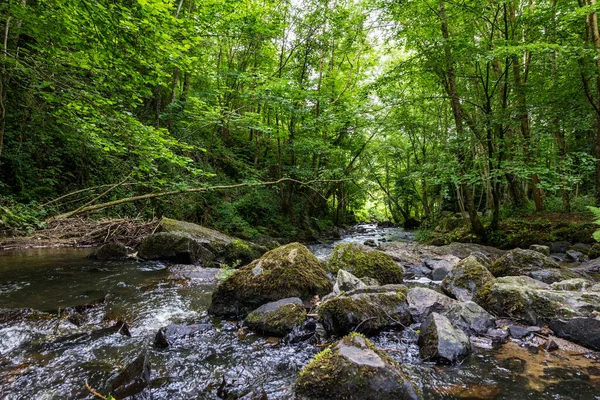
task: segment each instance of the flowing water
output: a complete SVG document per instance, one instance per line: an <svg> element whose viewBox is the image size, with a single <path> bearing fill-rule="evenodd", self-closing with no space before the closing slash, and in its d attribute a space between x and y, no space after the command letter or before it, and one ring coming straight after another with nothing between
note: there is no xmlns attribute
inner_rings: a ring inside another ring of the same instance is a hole
<svg viewBox="0 0 600 400"><path fill-rule="evenodd" d="M270 399L292 399L292 386L299 372L320 349L308 344L283 344L278 340L258 336L244 330L235 322L214 320L206 314L217 271L195 267L169 267L160 263L124 262L100 262L86 259L89 249L40 249L23 251L7 251L0 253L0 399L75 399L92 398L83 386L86 381L102 393L108 393L108 383L122 367L144 352L148 353L152 366L152 383L137 399L195 399L236 398L254 389L263 389ZM498 350L475 348L473 354L460 365L443 367L422 363L419 359L415 331L383 332L372 340L399 361L413 365L421 377L426 399L470 398L475 399L600 399L600 363L575 352L533 353L511 342ZM152 342L157 330L170 323L210 323L213 327L208 332L187 338L164 350L153 348ZM382 229L367 225L339 241L390 240L410 240L410 234L394 228ZM131 337L106 329L120 319L129 323ZM335 242L310 247L319 257L327 257Z"/></svg>

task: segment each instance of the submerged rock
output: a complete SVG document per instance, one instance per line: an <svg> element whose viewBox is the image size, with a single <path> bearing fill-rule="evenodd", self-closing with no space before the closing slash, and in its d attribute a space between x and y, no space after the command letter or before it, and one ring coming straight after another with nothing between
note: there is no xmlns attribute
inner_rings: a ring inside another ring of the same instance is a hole
<svg viewBox="0 0 600 400"><path fill-rule="evenodd" d="M96 259L101 261L120 260L126 259L128 256L128 251L126 246L120 243L107 243L96 249L93 253L89 255L89 258Z"/></svg>
<svg viewBox="0 0 600 400"><path fill-rule="evenodd" d="M432 312L444 313L450 309L457 301L446 296L431 289L420 287L414 287L409 289L406 297L408 304L410 314L415 322L421 322L429 316Z"/></svg>
<svg viewBox="0 0 600 400"><path fill-rule="evenodd" d="M473 256L469 256L458 263L443 280L441 286L442 290L448 295L462 301L470 301L487 287L493 284L494 276Z"/></svg>
<svg viewBox="0 0 600 400"><path fill-rule="evenodd" d="M298 243L292 243L268 252L259 259L237 270L229 277L220 283L212 295L212 301L209 311L213 315L236 317L244 317L251 311L267 303L291 297L298 297L304 301L311 299L314 295L323 296L332 291L332 284L323 268L316 257L304 246Z"/></svg>
<svg viewBox="0 0 600 400"><path fill-rule="evenodd" d="M116 399L124 399L128 397L133 396L143 391L150 384L151 368L150 360L147 353L143 353L133 361L133 362L126 366L124 370L113 380L111 384L112 388L111 393Z"/></svg>
<svg viewBox="0 0 600 400"><path fill-rule="evenodd" d="M470 351L470 344L468 336L462 331L453 327L448 318L433 311L424 321L421 326L419 337L420 353L421 358L425 360L432 360L444 363L454 363L467 356Z"/></svg>
<svg viewBox="0 0 600 400"><path fill-rule="evenodd" d="M404 285L386 285L377 287L370 287L349 292L323 302L317 309L319 320L330 335L341 336L353 331L369 334L375 333L384 328L389 327L403 328L411 323L411 319L408 309L408 304L406 299L407 289Z"/></svg>
<svg viewBox="0 0 600 400"><path fill-rule="evenodd" d="M212 329L212 325L208 324L202 324L182 325L173 324L160 328L155 337L154 342L154 346L160 348L166 348L173 345L175 341L183 338L192 336L196 334L206 332Z"/></svg>
<svg viewBox="0 0 600 400"><path fill-rule="evenodd" d="M162 232L150 235L142 240L138 253L139 257L146 260L163 260L183 264L194 264L199 262L206 267L213 267L214 254L205 248L196 240L189 235L181 232L172 232L170 233Z"/></svg>
<svg viewBox="0 0 600 400"><path fill-rule="evenodd" d="M248 314L245 320L245 324L251 329L262 334L283 337L292 332L293 328L297 326L301 326L306 319L306 310L301 299L296 297L294 298L289 298L265 304Z"/></svg>
<svg viewBox="0 0 600 400"><path fill-rule="evenodd" d="M403 371L397 363L383 352L378 350L365 338L356 334L351 334L320 353L302 370L294 387L297 399L302 400L332 399L365 400L396 399L396 400L421 399L422 395L419 388L412 383L407 373Z"/></svg>
<svg viewBox="0 0 600 400"><path fill-rule="evenodd" d="M490 270L495 277L527 275L531 276L530 273L536 271L550 268L555 269L561 268L554 260L536 251L530 250L525 250L517 248L508 252L493 263Z"/></svg>
<svg viewBox="0 0 600 400"><path fill-rule="evenodd" d="M368 277L373 278L382 284L395 284L402 283L403 278L403 274L402 270L389 255L360 244L354 243L344 243L336 246L328 263L328 269L333 273L337 273L338 270L343 269L349 272L359 278Z"/></svg>

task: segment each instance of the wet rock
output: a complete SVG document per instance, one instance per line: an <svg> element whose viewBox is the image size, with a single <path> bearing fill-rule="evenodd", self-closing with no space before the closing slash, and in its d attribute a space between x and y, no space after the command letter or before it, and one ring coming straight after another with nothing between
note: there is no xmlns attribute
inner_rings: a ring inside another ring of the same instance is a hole
<svg viewBox="0 0 600 400"><path fill-rule="evenodd" d="M473 256L469 256L458 263L448 275L443 280L441 286L442 290L448 295L462 301L469 301L477 297L479 293L489 288L493 284L494 276Z"/></svg>
<svg viewBox="0 0 600 400"><path fill-rule="evenodd" d="M579 278L574 278L553 283L549 286L554 290L579 291L587 290L587 289L593 287L594 283L587 279Z"/></svg>
<svg viewBox="0 0 600 400"><path fill-rule="evenodd" d="M599 319L587 317L585 318L557 319L550 321L549 326L554 332L556 336L567 339L586 347L596 350L600 350L600 321Z"/></svg>
<svg viewBox="0 0 600 400"><path fill-rule="evenodd" d="M413 265L405 269L404 274L404 278L407 279L419 278L423 277L427 277L427 278L431 277L432 271L431 269L423 265Z"/></svg>
<svg viewBox="0 0 600 400"><path fill-rule="evenodd" d="M574 262L581 261L584 259L584 254L578 251L574 250L568 250L566 253L566 257L568 261Z"/></svg>
<svg viewBox="0 0 600 400"><path fill-rule="evenodd" d="M210 331L212 329L212 325L208 324L200 324L184 325L173 324L160 328L155 337L154 342L154 346L158 348L166 348L173 345L178 340L198 334Z"/></svg>
<svg viewBox="0 0 600 400"><path fill-rule="evenodd" d="M337 399L362 400L396 399L400 400L421 399L422 395L419 388L411 382L409 375L392 359L383 352L378 350L366 338L353 334L344 338L319 354L302 370L294 387L297 400Z"/></svg>
<svg viewBox="0 0 600 400"><path fill-rule="evenodd" d="M142 240L138 253L139 257L146 260L163 260L183 264L194 264L199 262L206 267L213 267L214 254L205 248L196 240L189 235L181 232L162 232L150 235Z"/></svg>
<svg viewBox="0 0 600 400"><path fill-rule="evenodd" d="M477 304L471 301L454 304L444 315L448 318L454 327L459 329L469 335L485 334L490 329L495 326L494 319L490 314Z"/></svg>
<svg viewBox="0 0 600 400"><path fill-rule="evenodd" d="M128 251L126 246L120 243L108 243L103 245L90 254L89 258L96 259L101 261L118 260L122 260L128 258Z"/></svg>
<svg viewBox="0 0 600 400"><path fill-rule="evenodd" d="M526 365L527 365L526 361L520 358L516 357L511 357L502 361L501 366L506 369L510 371L518 374L523 373L526 369Z"/></svg>
<svg viewBox="0 0 600 400"><path fill-rule="evenodd" d="M530 275L531 272L550 268L556 269L560 268L556 262L550 258L540 253L531 250L513 249L494 262L490 268L490 272L496 277L509 276Z"/></svg>
<svg viewBox="0 0 600 400"><path fill-rule="evenodd" d="M422 322L429 315L434 312L440 313L444 313L450 309L453 305L457 303L456 300L452 299L445 295L437 292L431 289L420 287L414 287L409 289L406 297L408 304L410 314L415 322Z"/></svg>
<svg viewBox="0 0 600 400"><path fill-rule="evenodd" d="M284 343L289 344L303 342L308 342L312 344L317 344L321 343L321 338L317 331L318 325L317 321L313 318L308 318L299 326L294 326L289 334L286 335L283 340Z"/></svg>
<svg viewBox="0 0 600 400"><path fill-rule="evenodd" d="M535 251L542 254L546 256L550 256L550 248L549 246L534 244L529 247L529 250Z"/></svg>
<svg viewBox="0 0 600 400"><path fill-rule="evenodd" d="M267 247L260 246L252 243L237 239L235 239L228 243L223 248L223 261L228 265L237 267L249 264L251 262L261 257L267 251Z"/></svg>
<svg viewBox="0 0 600 400"><path fill-rule="evenodd" d="M570 246L567 252L570 251L575 251L580 253L583 255L588 255L589 251L590 251L591 247L589 244L581 243L577 243L571 246Z"/></svg>
<svg viewBox="0 0 600 400"><path fill-rule="evenodd" d="M360 279L348 272L342 269L339 269L337 275L336 282L333 288L333 294L337 295L343 292L348 292L353 290L362 288L367 286Z"/></svg>
<svg viewBox="0 0 600 400"><path fill-rule="evenodd" d="M431 270L431 278L435 281L440 281L457 265L460 260L457 256L449 255L443 258L436 258L425 261L425 266Z"/></svg>
<svg viewBox="0 0 600 400"><path fill-rule="evenodd" d="M590 260L600 257L600 243L594 243L590 249L588 253L588 256Z"/></svg>
<svg viewBox="0 0 600 400"><path fill-rule="evenodd" d="M363 243L364 245L369 247L376 248L377 246L376 241L372 239L368 239Z"/></svg>
<svg viewBox="0 0 600 400"><path fill-rule="evenodd" d="M253 390L250 392L239 398L238 400L268 400L268 397L264 389L260 389L256 390Z"/></svg>
<svg viewBox="0 0 600 400"><path fill-rule="evenodd" d="M577 267L570 269L573 271L595 277L600 277L600 258L597 258L583 263Z"/></svg>
<svg viewBox="0 0 600 400"><path fill-rule="evenodd" d="M403 328L411 323L411 318L408 310L407 295L407 288L403 285L386 285L377 287L369 287L356 290L328 300L319 305L317 309L319 320L329 334L340 336L354 331L368 334L375 333L384 328L391 327Z"/></svg>
<svg viewBox="0 0 600 400"><path fill-rule="evenodd" d="M317 258L304 246L298 243L292 243L268 252L259 259L239 269L226 279L220 283L213 293L209 313L220 316L245 317L247 313L267 303L290 297L298 297L304 301L310 300L314 295L323 296L332 291L332 284Z"/></svg>
<svg viewBox="0 0 600 400"><path fill-rule="evenodd" d="M454 328L448 318L433 311L424 321L421 327L419 338L420 351L420 355L423 360L437 361L443 363L454 363L467 356L470 351L470 344L468 336L461 330Z"/></svg>
<svg viewBox="0 0 600 400"><path fill-rule="evenodd" d="M111 384L112 388L111 393L116 399L124 399L128 397L133 396L143 391L148 385L150 381L151 371L151 364L147 353L143 353L133 361L133 362L126 366L124 370L113 380Z"/></svg>
<svg viewBox="0 0 600 400"><path fill-rule="evenodd" d="M251 329L262 334L272 336L283 337L292 332L293 328L302 325L306 319L306 310L301 299L297 298L288 298L265 304L248 314L245 320L245 324Z"/></svg>
<svg viewBox="0 0 600 400"><path fill-rule="evenodd" d="M491 338L493 343L502 344L507 342L509 337L510 336L508 331L504 329L489 329L486 334L487 336Z"/></svg>
<svg viewBox="0 0 600 400"><path fill-rule="evenodd" d="M531 333L527 328L515 325L512 325L508 327L509 332L511 336L512 337L516 339L521 339L527 336Z"/></svg>
<svg viewBox="0 0 600 400"><path fill-rule="evenodd" d="M397 265L391 257L384 253L356 243L345 243L336 245L328 264L328 269L333 273L337 273L338 270L343 269L351 273L359 278L368 277L373 278L382 284L395 284L402 283L403 277L402 269Z"/></svg>

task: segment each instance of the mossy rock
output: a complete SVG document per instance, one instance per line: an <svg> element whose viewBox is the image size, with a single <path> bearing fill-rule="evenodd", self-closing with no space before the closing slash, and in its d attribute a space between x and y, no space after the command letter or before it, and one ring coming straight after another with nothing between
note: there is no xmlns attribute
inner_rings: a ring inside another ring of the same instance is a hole
<svg viewBox="0 0 600 400"><path fill-rule="evenodd" d="M461 330L454 327L448 318L433 311L424 321L421 326L419 335L420 355L423 360L430 361L436 361L442 363L454 363L459 361L468 355L470 351L470 344L468 336Z"/></svg>
<svg viewBox="0 0 600 400"><path fill-rule="evenodd" d="M457 301L447 296L432 289L423 287L411 287L407 293L407 300L409 308L409 312L412 318L416 322L423 322L424 319L433 312L444 313L457 303Z"/></svg>
<svg viewBox="0 0 600 400"><path fill-rule="evenodd" d="M588 253L588 256L590 260L600 257L600 243L594 243L590 249Z"/></svg>
<svg viewBox="0 0 600 400"><path fill-rule="evenodd" d="M186 233L180 232L160 232L145 237L140 244L138 255L141 258L147 260L162 260L182 264L191 264L200 263L205 267L213 267L214 254L204 247L195 239Z"/></svg>
<svg viewBox="0 0 600 400"><path fill-rule="evenodd" d="M228 265L237 267L249 264L251 262L261 257L267 250L266 248L256 245L252 243L237 239L235 239L224 246L222 253L224 262Z"/></svg>
<svg viewBox="0 0 600 400"><path fill-rule="evenodd" d="M245 320L245 324L251 329L261 334L282 337L290 333L295 326L300 326L306 319L307 314L301 298L289 298L265 304L248 314Z"/></svg>
<svg viewBox="0 0 600 400"><path fill-rule="evenodd" d="M331 335L341 336L353 331L369 334L375 333L384 328L394 327L401 328L410 324L412 320L409 313L406 297L408 289L403 285L386 285L377 287L367 287L348 292L325 301L317 309L319 319L326 331Z"/></svg>
<svg viewBox="0 0 600 400"><path fill-rule="evenodd" d="M422 399L421 389L414 384L410 376L403 370L401 366L384 352L376 349L372 343L364 337L355 333L345 337L317 355L301 372L295 384L294 388L297 400L319 400L334 399L357 400L377 400L384 399L407 400Z"/></svg>
<svg viewBox="0 0 600 400"><path fill-rule="evenodd" d="M495 320L487 311L474 302L469 301L467 302L459 302L454 305L444 314L450 321L453 326L463 331L468 335L479 335L487 333L488 330L495 327Z"/></svg>
<svg viewBox="0 0 600 400"><path fill-rule="evenodd" d="M594 284L593 282L587 279L581 278L574 278L553 283L550 285L553 290L579 291L583 291L591 288Z"/></svg>
<svg viewBox="0 0 600 400"><path fill-rule="evenodd" d="M508 252L491 264L490 271L495 277L510 276L529 275L530 272L550 268L560 268L560 266L552 259L536 251L530 250L525 250L517 248Z"/></svg>
<svg viewBox="0 0 600 400"><path fill-rule="evenodd" d="M493 284L494 278L492 274L479 262L477 258L473 256L469 256L458 263L443 280L441 286L442 290L449 296L457 299L461 301L469 301L476 297L481 290L485 291L485 287Z"/></svg>
<svg viewBox="0 0 600 400"><path fill-rule="evenodd" d="M359 278L367 277L376 279L381 284L398 284L403 282L403 274L402 270L389 255L357 243L344 243L336 246L328 263L328 268L331 273L336 274L339 269L344 269Z"/></svg>
<svg viewBox="0 0 600 400"><path fill-rule="evenodd" d="M221 283L213 293L209 312L215 315L233 317L245 317L249 312L266 303L290 297L298 297L304 301L308 300L316 295L323 296L332 291L332 283L316 257L304 246L298 243L292 243L267 252L259 259L239 269Z"/></svg>

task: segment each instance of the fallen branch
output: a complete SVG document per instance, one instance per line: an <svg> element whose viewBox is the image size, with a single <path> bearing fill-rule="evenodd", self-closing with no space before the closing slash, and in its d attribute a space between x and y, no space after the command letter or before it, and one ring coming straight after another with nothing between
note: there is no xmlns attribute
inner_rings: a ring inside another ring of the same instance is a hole
<svg viewBox="0 0 600 400"><path fill-rule="evenodd" d="M86 380L85 382L85 386L88 391L93 395L99 398L104 400L108 400L107 397L104 396L99 393L89 386L88 382Z"/></svg>
<svg viewBox="0 0 600 400"><path fill-rule="evenodd" d="M153 199L181 194L192 193L205 192L213 190L223 190L240 188L245 187L270 186L277 185L281 183L288 182L296 183L302 186L308 186L314 183L332 183L348 181L352 179L328 180L313 180L305 182L290 178L283 178L276 181L264 182L257 182L243 183L232 185L224 185L207 187L184 189L165 192L153 193L130 197L94 205L90 205L78 208L78 209L49 218L47 221L62 220L78 214L94 211L98 211L107 208L126 203L142 200Z"/></svg>

